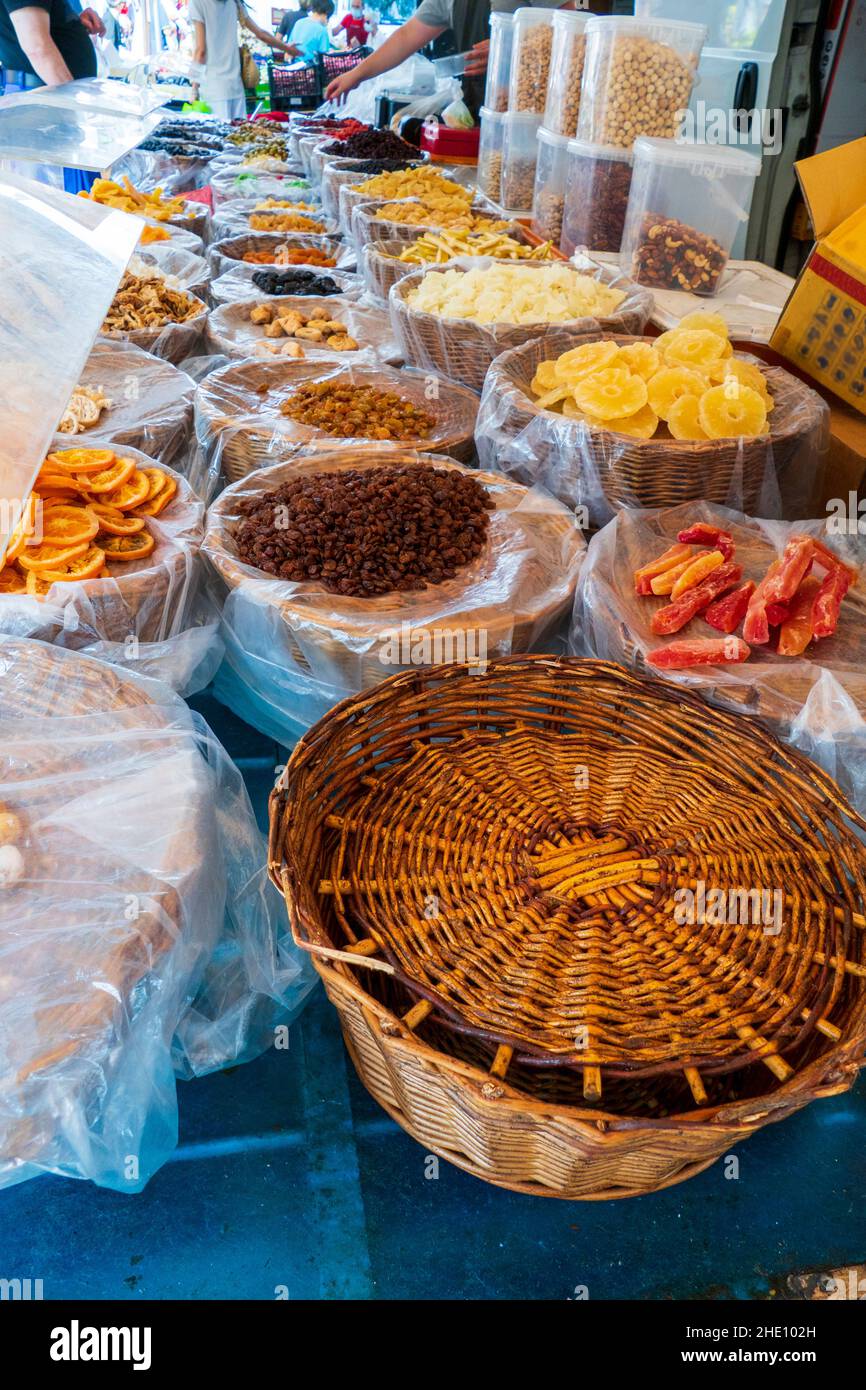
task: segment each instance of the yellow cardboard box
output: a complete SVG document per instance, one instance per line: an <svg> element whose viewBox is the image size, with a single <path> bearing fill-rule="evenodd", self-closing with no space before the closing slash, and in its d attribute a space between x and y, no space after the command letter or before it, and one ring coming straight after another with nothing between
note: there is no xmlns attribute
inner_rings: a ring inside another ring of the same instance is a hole
<svg viewBox="0 0 866 1390"><path fill-rule="evenodd" d="M862 138L794 164L817 239L781 313L770 346L866 415L866 138Z"/></svg>

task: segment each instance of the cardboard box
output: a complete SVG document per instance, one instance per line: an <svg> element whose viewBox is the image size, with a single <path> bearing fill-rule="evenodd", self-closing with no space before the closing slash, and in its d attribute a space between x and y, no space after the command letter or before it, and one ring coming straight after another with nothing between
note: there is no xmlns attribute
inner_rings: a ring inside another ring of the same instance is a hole
<svg viewBox="0 0 866 1390"><path fill-rule="evenodd" d="M862 138L794 164L817 239L789 296L770 341L771 347L856 409L866 415L866 138Z"/></svg>

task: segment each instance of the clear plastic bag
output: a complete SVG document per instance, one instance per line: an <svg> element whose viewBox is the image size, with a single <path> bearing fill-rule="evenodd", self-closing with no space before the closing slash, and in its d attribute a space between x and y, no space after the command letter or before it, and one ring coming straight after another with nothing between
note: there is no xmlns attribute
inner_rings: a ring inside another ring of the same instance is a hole
<svg viewBox="0 0 866 1390"><path fill-rule="evenodd" d="M539 490L527 490L496 474L472 473L494 499L485 551L455 578L419 591L362 598L334 595L315 582L294 583L273 578L239 559L233 536L240 501L272 492L282 483L299 476L328 471L426 463L445 469L461 468L452 459L407 450L398 452L371 445L364 449L337 449L262 470L223 491L210 510L204 551L219 580L227 665L270 711L268 729L282 715L281 737L285 738L323 712L323 702L372 686L399 667L451 660L478 659L529 650L557 628L570 603L586 547L568 511Z"/></svg>
<svg viewBox="0 0 866 1390"><path fill-rule="evenodd" d="M671 504L682 498L703 499L770 517L803 515L829 443L829 410L819 395L783 369L761 366L776 406L769 416L770 434L754 438L683 441L662 437L648 440L631 438L537 407L529 386L539 364L590 340L611 337L624 344L635 337L599 327L587 334L555 329L496 358L485 380L476 431L478 451L483 467L495 458L500 469L524 482L541 484L569 506L584 509L591 526L604 525L619 507L649 507Z"/></svg>
<svg viewBox="0 0 866 1390"><path fill-rule="evenodd" d="M392 364L401 360L399 347L394 339L387 311L338 296L327 297L271 296L266 301L276 315L297 311L305 317L318 310L326 310L332 320L343 323L349 336L357 342L359 349L336 353L337 357L351 365L363 360L373 365L377 362ZM250 322L250 311L265 301L265 295L223 305L212 311L208 320L208 342L213 351L237 358L257 356L268 360L292 343L301 348L305 359L312 361L326 355L332 361L336 352L324 343L320 345L287 337L268 338L263 325ZM255 296L255 286L250 286Z"/></svg>
<svg viewBox="0 0 866 1390"><path fill-rule="evenodd" d="M145 326L140 328L107 330L103 327L102 336L105 340L115 343L134 346L176 365L197 351L202 340L206 322L208 305L197 296L185 291L194 302L195 308L188 318L179 322L168 322L159 326Z"/></svg>
<svg viewBox="0 0 866 1390"><path fill-rule="evenodd" d="M866 803L866 610L861 579L843 598L836 634L812 644L804 656L790 659L755 644L744 663L664 671L665 678L695 689L713 701L767 720L776 733L821 763L838 780L862 814ZM622 511L591 540L578 588L571 637L571 651L610 660L647 674L657 674L644 661L647 652L666 644L669 639L652 634L649 621L662 600L635 595L633 573L675 543L677 532L698 521L722 527L733 535L736 563L742 567L743 579L758 582L793 534L818 536L845 561L862 569L866 563L866 535L835 535L827 519L790 522L756 519L723 507L697 502L662 510ZM672 639L719 635L698 616Z"/></svg>
<svg viewBox="0 0 866 1390"><path fill-rule="evenodd" d="M250 199L261 200L268 197L297 199L301 201L311 201L315 194L308 180L299 178L295 175L282 175L260 173L253 170L244 170L237 166L227 165L219 172L213 172L210 183L212 190L215 211L237 199Z"/></svg>
<svg viewBox="0 0 866 1390"><path fill-rule="evenodd" d="M210 271L207 259L184 248L174 246L171 242L153 244L137 251L137 259L158 269L163 275L179 282L180 288L206 302L209 291Z"/></svg>
<svg viewBox="0 0 866 1390"><path fill-rule="evenodd" d="M221 240L210 247L208 257L214 279L221 276L239 264L253 264L253 269L261 269L269 266L278 269L289 267L276 266L273 261L257 263L243 262L245 252L272 252L275 257L278 248L288 245L292 251L316 250L335 262L333 266L315 265L324 274L333 269L353 271L356 264L356 256L353 249L337 238L296 233L273 234L269 233L245 233Z"/></svg>
<svg viewBox="0 0 866 1390"><path fill-rule="evenodd" d="M211 281L210 292L212 303L217 306L261 294L264 300L269 297L253 283L253 276L256 272L270 267L235 261L232 268ZM338 287L340 298L356 298L361 294L362 284L359 276L348 272L312 266L299 267L329 277ZM294 268L286 267L287 271Z"/></svg>
<svg viewBox="0 0 866 1390"><path fill-rule="evenodd" d="M315 976L289 944L284 907L266 880L265 849L239 774L205 724L162 684L130 676L73 652L6 638L0 640L0 722L5 806L17 819L6 855L19 877L3 886L0 917L0 1187L47 1173L81 1178L118 1191L136 1193L169 1156L178 1141L175 1070L197 1075L245 1058L274 1040L262 1026L267 1000L271 1021L279 1007L286 1021L299 1011Z"/></svg>
<svg viewBox="0 0 866 1390"><path fill-rule="evenodd" d="M295 209L279 207L261 208L257 205L261 200L244 199L228 204L217 216L214 223L214 239L223 241L247 235L259 235L262 231L282 236L299 234L294 232L283 232L278 228L252 228L248 219L254 213L266 219L277 218L281 215L304 217L321 226L321 231L314 229L300 229L300 235L339 237L339 228L335 220L328 219L319 205Z"/></svg>

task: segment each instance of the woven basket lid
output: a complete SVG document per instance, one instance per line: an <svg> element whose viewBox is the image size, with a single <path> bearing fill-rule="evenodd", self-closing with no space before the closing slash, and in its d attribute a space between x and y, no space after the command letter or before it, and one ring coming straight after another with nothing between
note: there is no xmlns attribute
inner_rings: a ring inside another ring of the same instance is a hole
<svg viewBox="0 0 866 1390"><path fill-rule="evenodd" d="M752 721L717 710L664 682L641 679L607 663L540 657L492 661L483 674L457 665L401 674L338 707L303 738L284 774L276 853L272 820L271 872L289 896L297 938L311 950L391 974L416 1001L407 1017L410 1027L430 1014L443 1027L497 1044L502 1073L511 1063L580 1068L587 1099L601 1098L604 1079L684 1073L697 1104L707 1098L703 1079L761 1062L781 1081L792 1076L802 1043L815 1033L862 1048L866 1025L866 826L826 775Z"/></svg>

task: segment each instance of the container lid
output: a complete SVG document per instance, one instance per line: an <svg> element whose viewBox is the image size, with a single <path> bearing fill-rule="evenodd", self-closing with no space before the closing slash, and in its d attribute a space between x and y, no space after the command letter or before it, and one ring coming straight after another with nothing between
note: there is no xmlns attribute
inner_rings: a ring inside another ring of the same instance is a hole
<svg viewBox="0 0 866 1390"><path fill-rule="evenodd" d="M635 158L648 162L694 170L710 165L714 166L720 174L741 175L755 177L760 173L761 161L759 156L734 147L699 143L686 143L674 139L640 136L634 140Z"/></svg>
<svg viewBox="0 0 866 1390"><path fill-rule="evenodd" d="M674 36L691 39L697 47L702 46L707 33L706 25L689 21L679 21L630 15L609 15L603 16L591 15L587 23L587 31L595 32L615 29L633 32L637 35L663 40L667 37Z"/></svg>
<svg viewBox="0 0 866 1390"><path fill-rule="evenodd" d="M561 135L548 129L542 125L538 130L537 135L538 140L542 142L564 150L571 144L570 136L565 135Z"/></svg>
<svg viewBox="0 0 866 1390"><path fill-rule="evenodd" d="M588 12L572 11L559 9L553 12L553 27L571 29L578 33L583 31L592 17Z"/></svg>
<svg viewBox="0 0 866 1390"><path fill-rule="evenodd" d="M494 124L503 120L509 113L505 111L501 111L482 105L479 109L479 118L480 122L487 121Z"/></svg>
<svg viewBox="0 0 866 1390"><path fill-rule="evenodd" d="M518 125L522 124L530 126L540 127L543 119L543 114L535 111L510 111L500 113L505 123Z"/></svg>
<svg viewBox="0 0 866 1390"><path fill-rule="evenodd" d="M570 138L568 142L568 154L574 156L597 160L611 160L631 164L633 163L633 153L631 148L593 142L578 138Z"/></svg>
<svg viewBox="0 0 866 1390"><path fill-rule="evenodd" d="M514 17L513 13L499 12L491 12L490 19L490 23L491 27L505 27L513 25Z"/></svg>
<svg viewBox="0 0 866 1390"><path fill-rule="evenodd" d="M521 7L515 11L513 17L516 24L526 28L540 25L550 25L558 10L554 8Z"/></svg>

